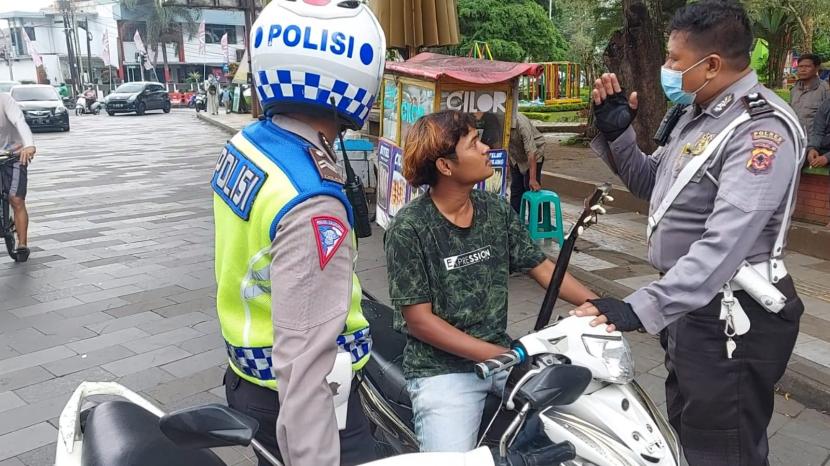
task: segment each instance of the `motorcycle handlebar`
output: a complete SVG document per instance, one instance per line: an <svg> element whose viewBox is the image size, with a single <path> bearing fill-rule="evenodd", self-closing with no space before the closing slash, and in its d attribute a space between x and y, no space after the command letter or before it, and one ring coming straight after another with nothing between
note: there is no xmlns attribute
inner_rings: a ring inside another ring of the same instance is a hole
<svg viewBox="0 0 830 466"><path fill-rule="evenodd" d="M19 158L19 154L15 152L8 150L0 150L0 163L4 163L10 160L18 159Z"/></svg>
<svg viewBox="0 0 830 466"><path fill-rule="evenodd" d="M525 351L520 347L516 347L493 358L484 361L475 365L475 373L480 379L484 379L523 362L526 357Z"/></svg>

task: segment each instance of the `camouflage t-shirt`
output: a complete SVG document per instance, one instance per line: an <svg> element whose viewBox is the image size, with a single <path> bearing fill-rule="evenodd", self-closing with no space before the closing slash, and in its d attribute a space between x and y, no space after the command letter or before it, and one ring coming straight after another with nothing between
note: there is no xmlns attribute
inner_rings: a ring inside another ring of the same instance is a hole
<svg viewBox="0 0 830 466"><path fill-rule="evenodd" d="M542 263L546 256L533 241L510 206L494 194L476 190L471 195L474 208L473 222L469 228L461 228L448 221L436 208L429 194L422 195L400 211L386 233L384 241L389 277L390 298L396 309L395 327L406 332L405 323L400 310L404 306L430 302L434 314L465 333L485 341L506 346L511 342L507 334L508 280L510 273L529 271ZM406 379L473 371L474 362L443 351L408 335L403 364Z"/></svg>

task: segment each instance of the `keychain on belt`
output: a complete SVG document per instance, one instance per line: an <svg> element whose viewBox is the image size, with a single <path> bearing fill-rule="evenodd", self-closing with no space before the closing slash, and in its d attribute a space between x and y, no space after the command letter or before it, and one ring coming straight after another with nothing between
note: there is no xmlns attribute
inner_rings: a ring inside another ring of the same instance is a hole
<svg viewBox="0 0 830 466"><path fill-rule="evenodd" d="M720 319L724 321L724 334L727 338L726 343L726 351L728 359L732 359L733 354L737 347L734 337L745 334L750 329L750 323L748 318L740 303L734 296L731 286L727 282L722 289L723 297L721 301L721 306Z"/></svg>

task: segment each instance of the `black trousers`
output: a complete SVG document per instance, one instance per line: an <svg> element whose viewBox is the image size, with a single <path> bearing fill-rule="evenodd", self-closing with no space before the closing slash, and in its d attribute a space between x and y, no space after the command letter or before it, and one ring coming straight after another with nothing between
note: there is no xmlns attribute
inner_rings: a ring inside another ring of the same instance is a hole
<svg viewBox="0 0 830 466"><path fill-rule="evenodd" d="M668 373L666 384L667 409L670 423L678 433L689 466L757 466L769 464L767 458L769 450L766 430L772 416L774 401L774 386L783 374L794 347L804 306L796 294L792 279L788 276L775 285L788 299L785 308L778 314L769 313L743 291L734 293L751 320L751 329L745 335L733 338L738 346L730 360L726 357L724 323L720 318L720 294L706 307L690 313L668 326L661 334L661 343L666 352L665 362Z"/></svg>
<svg viewBox="0 0 830 466"><path fill-rule="evenodd" d="M519 170L518 166L510 164L511 181L510 188L510 203L514 210L518 213L520 209L522 195L530 189L530 170L523 174ZM537 182L541 183L541 174L543 162L537 162L536 179Z"/></svg>
<svg viewBox="0 0 830 466"><path fill-rule="evenodd" d="M229 406L258 420L260 427L255 437L259 442L282 461L276 438L276 424L279 411L278 392L251 383L241 378L229 367L226 372L224 380L227 400ZM341 466L359 465L377 459L375 452L375 442L370 432L368 421L363 412L357 388L357 381L353 380L351 393L348 402L347 425L340 433ZM257 453L260 466L271 466L269 462Z"/></svg>

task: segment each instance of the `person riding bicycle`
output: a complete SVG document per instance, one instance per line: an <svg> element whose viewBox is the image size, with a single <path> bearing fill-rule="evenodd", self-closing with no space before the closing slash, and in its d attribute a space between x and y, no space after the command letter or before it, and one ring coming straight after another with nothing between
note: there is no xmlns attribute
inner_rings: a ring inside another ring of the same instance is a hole
<svg viewBox="0 0 830 466"><path fill-rule="evenodd" d="M17 103L8 93L0 93L0 147L18 152L19 159L11 164L4 164L0 169L0 175L4 189L8 189L9 201L14 213L14 221L18 237L18 246L14 253L16 262L24 262L28 259L30 252L27 243L28 215L25 203L25 199L27 191L27 166L34 158L36 150L32 133L25 120L24 115Z"/></svg>
<svg viewBox="0 0 830 466"><path fill-rule="evenodd" d="M330 466L366 463L374 458L374 444L352 374L367 363L371 349L370 327L361 310L361 288L353 269L356 252L352 207L344 192L345 179L330 144L344 128L359 129L364 125L377 95L385 61L385 37L376 18L365 4L356 2L299 2L276 0L266 6L253 26L250 39L252 70L265 119L250 124L232 138L220 154L213 177L218 317L230 360L225 382L228 405L261 421L257 439L290 466ZM346 377L330 383L326 377L334 370ZM309 40L321 45L310 50ZM346 416L335 415L337 405ZM294 41L302 33L305 40ZM261 457L260 465L270 464Z"/></svg>

